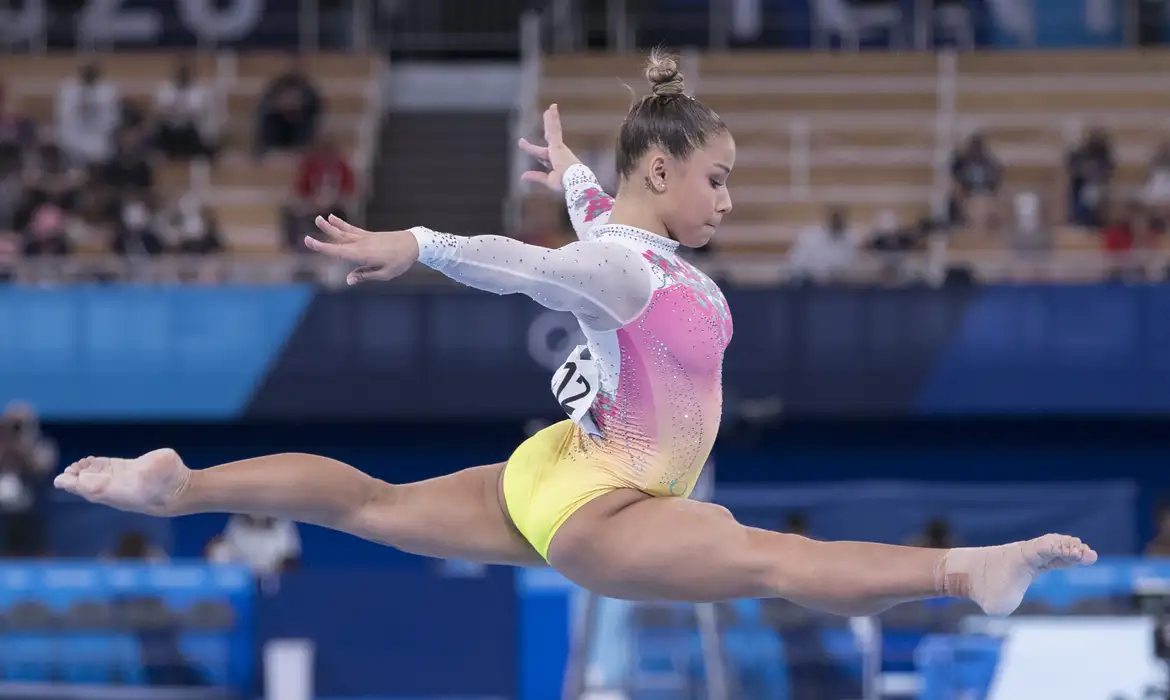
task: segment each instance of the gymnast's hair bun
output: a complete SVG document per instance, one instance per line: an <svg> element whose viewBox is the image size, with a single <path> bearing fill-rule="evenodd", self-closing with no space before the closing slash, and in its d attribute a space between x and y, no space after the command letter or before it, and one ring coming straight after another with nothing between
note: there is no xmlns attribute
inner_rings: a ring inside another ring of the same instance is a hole
<svg viewBox="0 0 1170 700"><path fill-rule="evenodd" d="M646 71L646 76L651 85L653 95L657 97L664 97L684 94L684 82L677 59L662 49L654 49L650 55Z"/></svg>

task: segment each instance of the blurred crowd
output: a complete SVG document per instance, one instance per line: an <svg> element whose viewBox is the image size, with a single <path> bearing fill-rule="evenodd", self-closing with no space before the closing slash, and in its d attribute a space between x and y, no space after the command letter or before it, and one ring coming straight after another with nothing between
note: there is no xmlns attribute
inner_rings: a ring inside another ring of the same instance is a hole
<svg viewBox="0 0 1170 700"><path fill-rule="evenodd" d="M192 184L171 187L160 178L162 168L178 166L211 174L223 153L234 149L255 159L284 158L296 173L293 187L280 207L285 229L283 238L291 250L303 250L300 238L317 212L346 212L356 191L354 171L337 145L319 135L324 102L297 56L290 57L286 72L271 79L258 105L252 144L230 143L225 132L228 102L211 81L199 77L191 58L178 58L172 79L157 86L148 100L126 97L120 85L104 76L100 62L90 62L57 88L52 122L42 124L22 113L17 102L0 82L0 282L12 279L17 260L114 255L131 260L161 256L208 256L228 251L232 241L221 228L206 182L210 176L179 178ZM173 272L185 281L200 281L204 267L194 266ZM107 273L82 267L80 278L101 280Z"/></svg>
<svg viewBox="0 0 1170 700"><path fill-rule="evenodd" d="M1018 261L1036 264L1027 281L1044 281L1043 264L1055 247L1058 232L1074 236L1082 250L1104 253L1113 277L1138 282L1146 276L1140 253L1155 246L1165 230L1170 212L1170 140L1162 143L1150 153L1144 185L1136 191L1127 191L1113 182L1118 160L1108 131L1091 127L1067 150L1053 186L1005 187L1006 169L989 140L982 133L973 133L952 154L949 165L950 179L945 217L900 224L892 211L882 212L870 226L854 224L845 205L828 207L823 224L803 230L797 238L789 259L795 279L823 283L845 280L855 270L863 253L875 253L890 277L897 280L906 253L928 249L933 240L1007 252Z"/></svg>
<svg viewBox="0 0 1170 700"><path fill-rule="evenodd" d="M191 191L168 198L157 185L156 172L159 160L184 161L213 158L217 148L217 112L209 87L196 80L190 63L183 61L176 67L174 81L158 86L151 106L123 98L117 85L104 77L99 63L85 64L76 77L59 86L54 105L55 118L52 124L37 124L17 111L0 92L0 175L0 261L10 262L20 258L67 256L82 252L111 253L131 258L168 252L207 254L223 249L214 215Z"/></svg>

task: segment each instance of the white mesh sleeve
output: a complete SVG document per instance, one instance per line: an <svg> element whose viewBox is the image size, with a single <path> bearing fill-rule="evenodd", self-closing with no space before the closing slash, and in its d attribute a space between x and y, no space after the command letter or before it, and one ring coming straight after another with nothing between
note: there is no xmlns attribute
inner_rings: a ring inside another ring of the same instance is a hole
<svg viewBox="0 0 1170 700"><path fill-rule="evenodd" d="M637 317L651 298L653 277L648 263L635 250L611 241L575 242L557 250L526 244L506 237L490 235L463 237L418 227L411 230L419 244L420 262L467 286L497 294L525 294L547 308L574 313L585 325L598 330L612 330L625 325Z"/></svg>
<svg viewBox="0 0 1170 700"><path fill-rule="evenodd" d="M564 174L562 183L570 216L574 230L580 240L589 240L592 229L608 222L614 199L605 192L595 175L587 166L579 163L568 168Z"/></svg>

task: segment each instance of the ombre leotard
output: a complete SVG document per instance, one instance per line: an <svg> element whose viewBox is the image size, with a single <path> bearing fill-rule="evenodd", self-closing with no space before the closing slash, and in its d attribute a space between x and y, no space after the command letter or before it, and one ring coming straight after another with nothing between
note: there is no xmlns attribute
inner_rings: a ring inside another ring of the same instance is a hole
<svg viewBox="0 0 1170 700"><path fill-rule="evenodd" d="M594 498L618 488L632 488L657 496L689 496L714 444L722 411L721 375L723 354L733 331L728 305L716 284L676 254L677 242L637 228L607 224L612 201L585 166L570 167L564 178L566 198L579 240L556 251L497 236L461 237L420 228L412 229L420 245L420 261L461 283L498 294L523 293L551 309L574 313L588 342L576 348L552 379L553 396L570 418L533 435L514 452L504 471L504 497L513 523L545 558L554 533L573 512Z"/></svg>

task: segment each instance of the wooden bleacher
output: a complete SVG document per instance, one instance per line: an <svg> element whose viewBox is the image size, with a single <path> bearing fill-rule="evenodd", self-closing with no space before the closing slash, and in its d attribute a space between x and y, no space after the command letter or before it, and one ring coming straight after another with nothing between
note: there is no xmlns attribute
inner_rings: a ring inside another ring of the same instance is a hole
<svg viewBox="0 0 1170 700"><path fill-rule="evenodd" d="M1006 167L1007 189L1029 187L1043 197L1054 215L1064 211L1061 176L1065 153L1082 128L1099 125L1111 133L1118 159L1117 187L1130 192L1142 186L1155 145L1170 133L1170 52L1125 51L975 53L955 56L906 53L825 54L736 53L683 56L683 68L693 93L725 118L737 139L739 160L731 182L734 210L719 233L723 251L783 252L799 229L820 221L827 204L847 204L856 225L865 227L885 209L906 225L940 208L949 179L947 164L951 150L973 130L982 130ZM633 87L639 96L646 93L642 55L545 56L537 106L559 103L569 145L583 149L610 148L632 97L618 79ZM1099 248L1098 240L1081 232L1061 230L1056 237L1060 248L1087 253ZM996 246L998 242L957 238L956 254Z"/></svg>
<svg viewBox="0 0 1170 700"><path fill-rule="evenodd" d="M229 247L236 253L271 255L280 252L278 207L288 194L295 171L292 163L277 161L254 162L250 154L255 133L257 103L269 81L287 68L288 57L280 53L195 55L197 78L214 86L222 99L224 149L215 166L201 178L198 167L161 161L155 167L160 195L170 199L192 189L198 190L217 215ZM145 56L140 53L87 56L64 55L0 57L0 72L15 106L43 126L52 127L57 89L63 80L76 76L81 65L93 59L101 65L104 76L117 84L123 96L150 107L156 86L171 79L180 53L161 52ZM381 60L374 55L318 54L301 59L324 99L323 132L339 144L361 176L369 168L380 110L377 85Z"/></svg>

